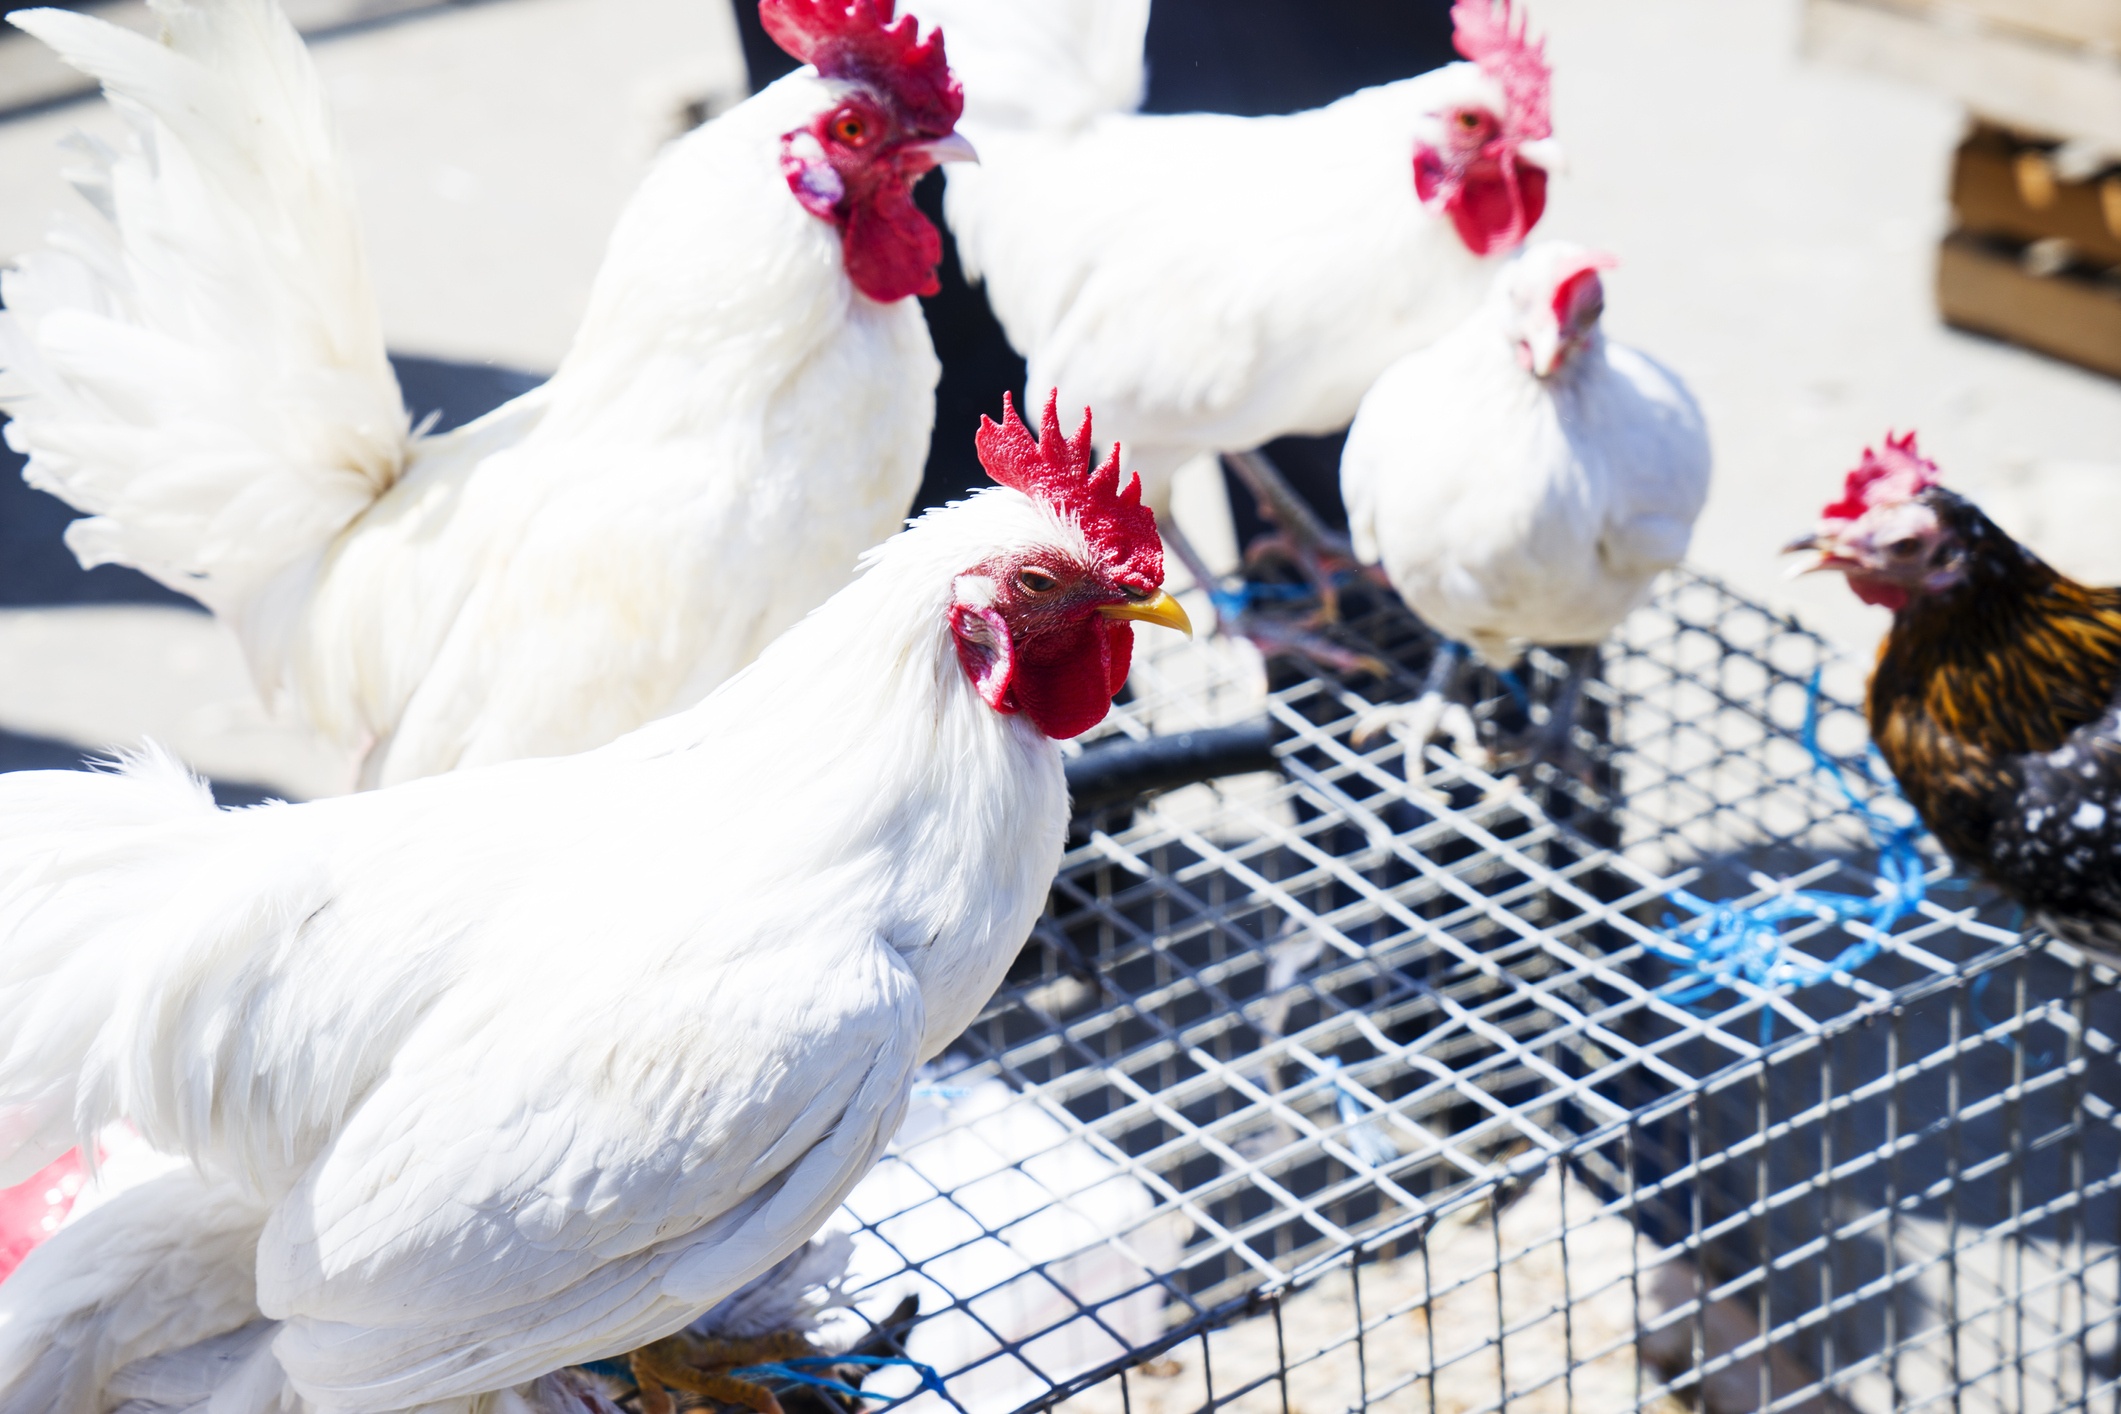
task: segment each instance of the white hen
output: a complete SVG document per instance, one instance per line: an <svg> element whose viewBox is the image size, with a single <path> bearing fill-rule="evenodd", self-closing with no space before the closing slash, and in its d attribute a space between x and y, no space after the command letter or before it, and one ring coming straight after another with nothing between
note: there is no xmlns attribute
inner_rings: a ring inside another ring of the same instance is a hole
<svg viewBox="0 0 2121 1414"><path fill-rule="evenodd" d="M1494 258L1515 248L1542 214L1549 163L1548 72L1539 47L1488 0L1460 0L1454 11L1459 51L1475 61L1362 91L1321 109L1280 117L1139 114L1148 0L911 0L922 17L945 26L965 89L964 131L980 146L982 165L953 172L944 207L968 275L980 281L1009 339L1027 359L1032 388L1059 387L1064 408L1094 405L1105 433L1119 439L1161 513L1175 468L1201 452L1247 450L1284 434L1328 432L1347 425L1365 391L1388 363L1442 334L1479 300Z"/></svg>
<svg viewBox="0 0 2121 1414"><path fill-rule="evenodd" d="M165 44L61 10L18 11L9 18L102 82L134 134L124 152L91 149L79 183L102 219L66 223L0 285L0 402L32 483L93 514L67 535L83 564L127 563L202 601L239 633L258 684L360 757L362 784L385 784L484 762L585 750L698 700L849 578L858 555L898 525L917 486L929 439L938 366L913 294L932 288L940 237L910 204L910 184L938 161L970 152L951 129L960 103L937 36L918 43L910 16L890 26L891 0L763 0L768 28L811 67L798 71L670 147L620 220L576 342L550 383L447 436L412 436L383 344L343 163L308 54L273 0L155 0Z"/></svg>
<svg viewBox="0 0 2121 1414"><path fill-rule="evenodd" d="M1004 485L927 516L871 554L865 573L699 706L585 756L508 764L310 804L216 812L202 787L158 759L113 776L58 771L0 776L0 1183L17 1179L119 1118L195 1169L124 1191L36 1250L0 1289L0 1412L107 1410L146 1362L221 1340L216 1410L267 1410L294 1396L328 1412L470 1407L569 1364L620 1355L671 1335L808 1239L874 1161L900 1120L914 1071L973 1019L1030 930L1061 854L1068 807L1057 742L1098 722L1126 674L1134 619L1182 626L1138 485L1119 491L1116 461L1089 472L1089 429L1064 439L1049 414L1041 440L1014 420L981 428L981 459Z"/></svg>
<svg viewBox="0 0 2121 1414"><path fill-rule="evenodd" d="M1343 451L1342 490L1358 555L1382 566L1408 605L1442 635L1500 670L1513 667L1529 644L1595 646L1646 598L1656 575L1680 563L1707 494L1712 456L1702 414L1680 379L1644 354L1606 339L1599 324L1605 301L1599 274L1613 259L1563 242L1531 247L1501 272L1482 308L1439 342L1393 365L1364 399ZM1410 720L1410 774L1440 718L1463 654L1447 646ZM1556 706L1542 751L1552 753L1565 738L1589 654L1578 653L1566 700Z"/></svg>

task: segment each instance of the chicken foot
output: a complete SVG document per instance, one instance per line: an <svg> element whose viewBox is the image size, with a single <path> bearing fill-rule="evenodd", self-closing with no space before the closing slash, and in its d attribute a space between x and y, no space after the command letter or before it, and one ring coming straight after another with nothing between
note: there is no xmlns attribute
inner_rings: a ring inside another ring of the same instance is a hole
<svg viewBox="0 0 2121 1414"><path fill-rule="evenodd" d="M783 1414L779 1401L766 1386L735 1376L732 1371L746 1366L814 1355L816 1349L800 1334L786 1333L748 1339L701 1338L681 1333L636 1350L628 1359L639 1391L642 1414L676 1414L673 1390L751 1409L758 1414Z"/></svg>
<svg viewBox="0 0 2121 1414"><path fill-rule="evenodd" d="M1511 759L1521 772L1542 763L1589 782L1589 761L1575 746L1573 734L1584 683L1598 666L1600 649L1596 644L1555 647L1549 650L1564 661L1568 670L1555 701L1549 706L1546 719L1518 735L1500 754Z"/></svg>
<svg viewBox="0 0 2121 1414"><path fill-rule="evenodd" d="M1251 493L1262 514L1275 525L1275 533L1254 542L1245 552L1248 565L1277 552L1291 561L1319 596L1318 622L1335 623L1339 615L1338 587L1335 576L1338 569L1359 566L1350 540L1326 526L1263 452L1256 449L1222 454L1225 465Z"/></svg>
<svg viewBox="0 0 2121 1414"><path fill-rule="evenodd" d="M1433 795L1419 784L1426 774L1426 747L1440 734L1450 736L1454 752L1467 763L1484 766L1488 759L1469 710L1459 698L1470 654L1465 644L1440 639L1419 694L1412 703L1380 704L1363 713L1351 732L1351 743L1359 749L1389 730L1404 743L1404 775L1410 789Z"/></svg>

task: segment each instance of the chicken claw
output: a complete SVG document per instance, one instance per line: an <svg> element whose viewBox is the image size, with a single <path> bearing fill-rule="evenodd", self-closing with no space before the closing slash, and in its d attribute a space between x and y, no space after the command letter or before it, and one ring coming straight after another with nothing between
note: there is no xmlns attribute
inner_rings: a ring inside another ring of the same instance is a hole
<svg viewBox="0 0 2121 1414"><path fill-rule="evenodd" d="M801 1334L785 1333L750 1339L700 1338L681 1333L636 1350L629 1358L644 1414L676 1414L673 1390L751 1409L758 1414L784 1414L778 1399L767 1387L731 1373L743 1367L817 1354L816 1349Z"/></svg>
<svg viewBox="0 0 2121 1414"><path fill-rule="evenodd" d="M1405 757L1404 774L1410 788L1434 795L1419 784L1426 775L1425 753L1429 744L1440 734L1450 737L1455 754L1468 763L1484 770L1491 764L1489 754L1481 745L1471 713L1458 697L1469 651L1461 644L1445 641L1438 644L1419 696L1411 703L1391 703L1374 706L1361 715L1351 733L1351 743L1360 749L1388 730L1404 742Z"/></svg>

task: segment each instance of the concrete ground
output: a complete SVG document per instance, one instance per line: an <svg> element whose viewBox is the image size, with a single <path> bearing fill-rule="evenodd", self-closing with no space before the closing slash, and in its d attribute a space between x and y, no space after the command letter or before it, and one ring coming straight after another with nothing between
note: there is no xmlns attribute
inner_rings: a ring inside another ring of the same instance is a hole
<svg viewBox="0 0 2121 1414"><path fill-rule="evenodd" d="M1801 59L1798 0L1532 0L1557 68L1556 127L1573 160L1542 231L1611 248L1626 264L1610 277L1609 329L1677 368L1703 399L1717 440L1718 481L1695 542L1696 562L1863 649L1884 625L1834 581L1783 582L1774 547L1804 528L1867 440L1912 426L1951 476L2068 569L2121 581L2121 384L1939 325L1930 295L1934 248L1945 224L1945 167L1964 118L1953 103L1882 79L1820 67ZM388 337L396 350L544 370L563 353L613 218L660 142L680 129L687 107L725 102L743 81L734 27L721 0L502 0L342 34L315 46L356 174ZM54 608L41 600L0 612L0 731L98 748L153 733L212 774L304 796L337 788L346 766L256 705L233 647L209 620L162 604ZM0 259L33 247L64 191L54 143L73 127L112 135L117 125L99 103L79 103L0 121Z"/></svg>

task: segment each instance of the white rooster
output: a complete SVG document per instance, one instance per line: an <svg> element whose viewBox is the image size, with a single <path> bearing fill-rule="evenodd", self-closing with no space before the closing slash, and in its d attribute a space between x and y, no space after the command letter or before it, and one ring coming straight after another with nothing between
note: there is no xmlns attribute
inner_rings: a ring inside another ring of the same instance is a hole
<svg viewBox="0 0 2121 1414"><path fill-rule="evenodd" d="M897 1128L916 1069L973 1019L1029 933L1063 851L1067 801L1057 740L1089 729L1126 678L1135 621L1186 627L1167 593L1154 520L1113 459L1091 472L1089 427L1063 438L1051 410L1037 440L1013 416L980 429L981 459L1003 485L929 514L867 556L863 573L702 704L585 756L504 764L337 799L226 812L169 762L144 758L117 776L55 771L0 777L0 1182L17 1179L117 1119L193 1167L120 1193L34 1251L0 1289L0 1412L96 1414L142 1377L211 1376L215 1411L265 1411L296 1397L321 1411L500 1410L553 1370L630 1353L648 1383L727 1395L728 1369L688 1368L681 1328L800 1246L851 1190Z"/></svg>
<svg viewBox="0 0 2121 1414"><path fill-rule="evenodd" d="M945 27L965 90L964 131L980 148L982 165L952 172L944 207L968 276L980 281L1034 388L1059 387L1064 408L1094 405L1105 433L1121 441L1161 516L1176 467L1202 452L1244 451L1286 434L1331 432L1347 424L1368 387L1391 361L1439 336L1477 302L1496 258L1516 248L1540 218L1557 149L1550 136L1547 63L1505 1L1457 0L1455 45L1471 61L1359 92L1318 110L1276 117L1139 114L1148 0L911 0L920 15Z"/></svg>
<svg viewBox="0 0 2121 1414"><path fill-rule="evenodd" d="M1555 761L1566 746L1578 693L1600 643L1648 594L1655 576L1681 562L1708 491L1712 455L1702 415L1682 382L1650 357L1604 337L1602 271L1615 262L1607 255L1557 241L1530 248L1500 273L1483 307L1439 342L1394 364L1366 396L1346 442L1341 485L1356 551L1366 563L1379 563L1410 607L1446 638L1419 701L1372 717L1364 735L1390 725L1407 735L1410 781L1449 704L1469 646L1483 663L1508 671L1531 645L1568 645L1571 669L1563 695L1532 745L1536 757Z"/></svg>
<svg viewBox="0 0 2121 1414"><path fill-rule="evenodd" d="M9 18L98 79L133 128L127 150L90 149L79 183L101 219L67 223L3 280L0 399L31 482L92 514L67 534L83 564L127 563L202 601L237 631L259 686L359 756L362 785L386 784L476 764L585 750L698 700L849 579L858 555L897 527L919 482L939 369L914 294L934 289L940 236L911 204L910 185L938 162L971 155L953 127L961 102L941 45L883 0L762 0L770 32L812 68L799 70L669 148L621 218L576 341L552 381L452 434L414 436L387 361L343 162L307 51L273 0L154 0L164 44L63 10L18 11Z"/></svg>

